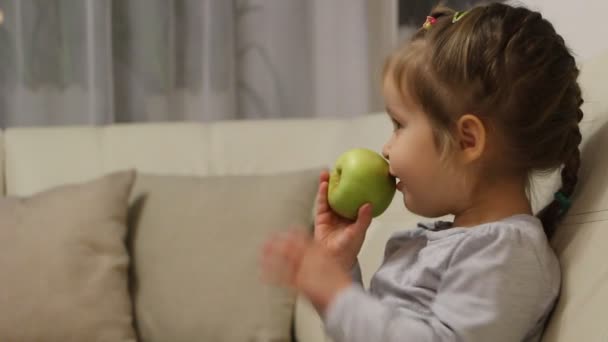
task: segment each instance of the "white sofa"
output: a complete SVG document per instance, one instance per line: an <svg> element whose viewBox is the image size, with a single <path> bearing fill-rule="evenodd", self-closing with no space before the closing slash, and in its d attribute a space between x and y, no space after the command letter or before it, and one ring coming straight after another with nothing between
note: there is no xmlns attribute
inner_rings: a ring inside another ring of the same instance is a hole
<svg viewBox="0 0 608 342"><path fill-rule="evenodd" d="M18 128L5 130L1 139L4 183L0 183L5 194L26 195L57 185L87 180L113 171L133 167L145 172L192 175L227 175L260 174L330 165L340 153L349 148L363 146L379 151L391 129L389 121L381 112L350 120L291 120L218 122L209 124L181 123L136 124L95 127ZM581 78L585 99L585 116L581 125L584 137L582 148L583 164L573 206L552 242L560 258L563 269L563 285L561 297L543 341L578 341L593 342L608 341L608 177L608 153L608 53L584 64ZM364 280L366 284L381 260L384 243L393 230L411 228L420 218L406 212L399 199L394 201L386 213L374 221L360 256ZM300 298L295 309L296 338L302 342L318 342L326 340L321 322L305 300ZM537 182L533 192L535 208L552 196L556 179L555 175Z"/></svg>

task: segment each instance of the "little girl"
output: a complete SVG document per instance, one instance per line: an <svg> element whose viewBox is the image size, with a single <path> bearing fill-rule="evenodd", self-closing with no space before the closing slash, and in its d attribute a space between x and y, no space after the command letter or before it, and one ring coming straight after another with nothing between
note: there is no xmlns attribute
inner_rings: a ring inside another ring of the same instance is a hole
<svg viewBox="0 0 608 342"><path fill-rule="evenodd" d="M309 299L323 319L328 333L336 342L429 341L538 341L560 290L560 271L558 261L547 240L570 205L580 163L578 146L581 140L578 124L582 117L580 88L577 82L578 70L574 58L551 24L536 12L503 4L491 4L476 7L467 12L456 12L444 7L436 7L412 39L388 58L384 72L383 91L388 113L395 129L383 149L406 206L412 212L429 218L454 214L453 222L420 223L417 228L394 234L387 243L383 263L372 279L368 293L362 288L356 259L371 221L371 205L361 206L356 223L340 219L327 205L327 172L321 174L314 239L294 232L274 237L265 245L261 259L263 272L270 280L298 291ZM553 201L534 217L527 195L532 172L561 168L562 184Z"/></svg>

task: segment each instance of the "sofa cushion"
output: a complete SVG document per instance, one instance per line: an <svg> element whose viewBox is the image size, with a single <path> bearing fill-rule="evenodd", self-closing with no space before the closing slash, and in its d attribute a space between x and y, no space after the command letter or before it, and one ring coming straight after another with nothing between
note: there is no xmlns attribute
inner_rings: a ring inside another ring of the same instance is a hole
<svg viewBox="0 0 608 342"><path fill-rule="evenodd" d="M126 171L109 175L87 183L61 186L29 197L6 197L0 199L0 277L1 281L0 300L0 341L32 341L61 342L76 341L135 341L135 333L132 324L132 313L127 284L128 255L125 246L126 222L129 194L134 178L134 172Z"/></svg>
<svg viewBox="0 0 608 342"><path fill-rule="evenodd" d="M298 226L311 227L312 210L320 169L261 176L220 176L206 177L139 174L133 192L133 207L130 220L132 234L129 240L134 266L133 296L139 333L143 341L290 341L290 329L293 316L294 294L284 290L265 285L259 281L258 259L259 249L270 233Z"/></svg>

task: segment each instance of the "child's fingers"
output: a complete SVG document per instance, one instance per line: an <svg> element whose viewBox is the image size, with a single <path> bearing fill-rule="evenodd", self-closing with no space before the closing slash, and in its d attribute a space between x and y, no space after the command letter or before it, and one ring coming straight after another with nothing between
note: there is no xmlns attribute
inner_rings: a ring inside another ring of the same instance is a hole
<svg viewBox="0 0 608 342"><path fill-rule="evenodd" d="M313 243L309 235L303 232L294 232L289 235L289 240L286 245L287 249L286 256L291 269L289 282L293 288L298 288L298 278L301 273L301 267L304 259L313 245Z"/></svg>
<svg viewBox="0 0 608 342"><path fill-rule="evenodd" d="M372 205L370 203L366 203L359 208L358 213L356 220L354 224L355 230L360 233L365 232L370 225L372 220L373 213L372 209Z"/></svg>
<svg viewBox="0 0 608 342"><path fill-rule="evenodd" d="M330 174L329 173L327 170L324 170L320 173L319 182L320 183L329 181Z"/></svg>
<svg viewBox="0 0 608 342"><path fill-rule="evenodd" d="M283 246L284 250L282 251L285 271L285 275L288 277L287 281L292 282L299 267L302 257L301 249L299 242L294 240L287 240Z"/></svg>
<svg viewBox="0 0 608 342"><path fill-rule="evenodd" d="M270 254L268 254L264 251L260 257L259 261L260 273L260 277L262 282L270 284L276 284L277 282L275 275L274 267L272 266L274 262L273 261Z"/></svg>
<svg viewBox="0 0 608 342"><path fill-rule="evenodd" d="M266 242L262 249L260 264L262 271L262 281L280 285L293 286L293 282L308 243L309 236L302 232L295 231L291 232L277 234Z"/></svg>
<svg viewBox="0 0 608 342"><path fill-rule="evenodd" d="M262 280L267 283L275 285L284 286L289 286L291 277L290 272L290 268L286 266L286 261L276 254L271 254L269 257L263 258L261 269L262 273Z"/></svg>
<svg viewBox="0 0 608 342"><path fill-rule="evenodd" d="M323 212L327 210L329 208L328 203L328 181L324 181L319 184L317 196L317 208L318 212Z"/></svg>
<svg viewBox="0 0 608 342"><path fill-rule="evenodd" d="M264 283L271 284L276 284L277 282L274 276L274 273L267 261L263 259L263 260L260 261L260 269L259 276L260 280Z"/></svg>
<svg viewBox="0 0 608 342"><path fill-rule="evenodd" d="M308 234L302 231L293 231L288 235L288 239L287 244L288 249L287 253L290 258L301 259L306 251L306 250L310 243L310 238Z"/></svg>
<svg viewBox="0 0 608 342"><path fill-rule="evenodd" d="M261 253L259 263L261 267L262 271L265 276L266 280L270 280L271 282L275 282L275 276L277 272L280 267L280 262L282 257L280 253L282 241L281 237L277 233L268 239L264 244Z"/></svg>
<svg viewBox="0 0 608 342"><path fill-rule="evenodd" d="M324 181L319 184L319 186L317 196L317 215L319 215L329 210L329 206L327 194L328 190L328 181Z"/></svg>
<svg viewBox="0 0 608 342"><path fill-rule="evenodd" d="M332 212L328 211L323 213L318 214L315 220L315 224L317 225L323 223L329 223L331 224L334 214Z"/></svg>

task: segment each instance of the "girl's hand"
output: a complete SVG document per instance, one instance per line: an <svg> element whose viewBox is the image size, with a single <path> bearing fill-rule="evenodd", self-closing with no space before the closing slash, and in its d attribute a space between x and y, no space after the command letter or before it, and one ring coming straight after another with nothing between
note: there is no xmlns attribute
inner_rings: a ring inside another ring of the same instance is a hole
<svg viewBox="0 0 608 342"><path fill-rule="evenodd" d="M269 239L263 247L260 262L262 273L262 278L267 282L293 289L301 293L308 298L320 315L324 315L327 307L340 291L350 286L352 282L351 277L335 259L327 253L326 249L313 240L304 233L296 231L278 234Z"/></svg>
<svg viewBox="0 0 608 342"><path fill-rule="evenodd" d="M323 171L320 176L320 182L317 197L317 209L315 217L315 221L314 240L327 251L328 254L335 258L344 270L350 271L356 262L358 254L364 241L367 229L371 223L372 217L372 208L371 204L366 204L359 208L358 215L356 221L349 220L340 216L331 210L328 201L328 188L329 174L327 171Z"/></svg>

